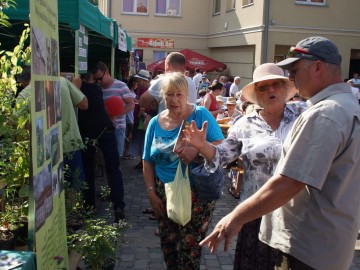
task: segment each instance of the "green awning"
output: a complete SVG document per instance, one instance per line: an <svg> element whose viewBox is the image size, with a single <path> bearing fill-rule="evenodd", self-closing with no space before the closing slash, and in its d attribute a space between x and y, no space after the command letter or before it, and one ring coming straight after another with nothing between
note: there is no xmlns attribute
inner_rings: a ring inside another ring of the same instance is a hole
<svg viewBox="0 0 360 270"><path fill-rule="evenodd" d="M68 24L72 30L79 30L81 24L93 31L113 41L113 45L117 45L117 24L114 20L103 15L98 8L90 3L86 0L58 0L58 8L59 24ZM2 10L12 20L29 21L29 0L16 0L16 9L12 8Z"/></svg>

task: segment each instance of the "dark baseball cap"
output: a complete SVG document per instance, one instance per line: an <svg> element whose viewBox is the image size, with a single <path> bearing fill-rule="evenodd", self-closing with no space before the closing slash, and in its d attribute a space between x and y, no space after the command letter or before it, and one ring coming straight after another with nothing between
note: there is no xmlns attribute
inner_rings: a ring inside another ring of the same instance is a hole
<svg viewBox="0 0 360 270"><path fill-rule="evenodd" d="M288 53L290 57L276 64L280 67L284 69L288 69L294 63L300 59L306 59L315 61L320 60L331 64L340 65L342 60L342 58L339 53L338 49L334 43L328 39L318 36L310 37L300 41L295 47L291 47Z"/></svg>

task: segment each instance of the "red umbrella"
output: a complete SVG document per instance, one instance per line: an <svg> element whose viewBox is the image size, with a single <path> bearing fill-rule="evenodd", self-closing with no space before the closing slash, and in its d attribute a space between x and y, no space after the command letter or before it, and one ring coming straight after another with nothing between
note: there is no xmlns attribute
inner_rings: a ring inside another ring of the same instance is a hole
<svg viewBox="0 0 360 270"><path fill-rule="evenodd" d="M165 58L164 58L162 59L161 59L148 65L147 68L147 70L152 71L164 71L165 69Z"/></svg>
<svg viewBox="0 0 360 270"><path fill-rule="evenodd" d="M212 71L218 71L220 72L226 69L227 67L226 65L211 58L201 54L195 52L189 49L184 49L179 52L185 55L186 61L186 70L193 71L196 69L194 68L200 68L201 71L211 72ZM151 71L164 71L165 69L165 58L164 58L148 65L147 69Z"/></svg>

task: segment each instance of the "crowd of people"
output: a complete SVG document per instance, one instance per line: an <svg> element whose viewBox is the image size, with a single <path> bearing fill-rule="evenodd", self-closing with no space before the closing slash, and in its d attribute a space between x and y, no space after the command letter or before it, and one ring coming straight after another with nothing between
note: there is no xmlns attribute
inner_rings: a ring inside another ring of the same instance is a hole
<svg viewBox="0 0 360 270"><path fill-rule="evenodd" d="M242 87L240 75L230 79L225 76L218 76L210 80L210 75L196 68L192 77L186 69L184 55L174 51L165 58L165 73L154 77L148 70L140 70L125 83L112 77L106 64L99 62L94 65L90 74L84 75L72 85L64 79L60 80L62 92L72 91L73 104L79 107L78 123L74 125L75 114L68 117L72 125L71 134L80 134L76 138L89 143L85 149L71 148L65 133L64 152L79 154L74 161L83 163L83 177L88 186L85 192L85 202L95 208L95 152L100 147L104 157L116 222L125 217L124 187L120 164L121 160L140 159L135 169L142 169L152 213L159 222L159 235L167 269L200 269L201 246L208 246L213 253L224 240L224 249L228 250L232 238L237 235L234 269L348 269L352 259L354 246L360 225L359 185L355 183L360 172L359 142L360 136L359 78L357 72L352 79L341 79L341 57L335 44L323 37L311 37L303 40L290 50L288 58L279 63L264 63L254 69L252 81ZM178 165L194 167L200 156L209 173L238 161L242 163L243 176L232 175L232 184L240 185L239 204L231 213L226 213L209 236L205 238L216 202L198 198L191 177L192 203L192 218L184 227L167 218L165 184L173 181ZM109 117L103 102L113 96L123 99L123 108L120 114ZM179 132L183 132L188 145L173 151ZM23 100L29 91L28 86L18 97ZM190 123L181 131L183 120Z"/></svg>

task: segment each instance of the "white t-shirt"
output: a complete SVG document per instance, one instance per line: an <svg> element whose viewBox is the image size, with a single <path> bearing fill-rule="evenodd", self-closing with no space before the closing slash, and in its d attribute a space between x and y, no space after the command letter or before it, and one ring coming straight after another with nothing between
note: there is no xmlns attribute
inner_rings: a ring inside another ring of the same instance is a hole
<svg viewBox="0 0 360 270"><path fill-rule="evenodd" d="M200 81L202 80L202 75L201 73L197 73L195 76L194 74L193 81L195 83L196 89L198 89Z"/></svg>
<svg viewBox="0 0 360 270"><path fill-rule="evenodd" d="M352 92L354 96L358 99L360 99L359 90L359 88L355 87L351 87Z"/></svg>
<svg viewBox="0 0 360 270"><path fill-rule="evenodd" d="M234 83L232 83L230 87L229 93L231 97L232 96L236 97L236 94L239 90L238 86Z"/></svg>

